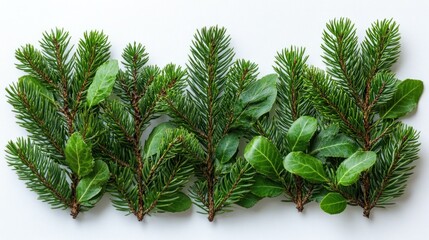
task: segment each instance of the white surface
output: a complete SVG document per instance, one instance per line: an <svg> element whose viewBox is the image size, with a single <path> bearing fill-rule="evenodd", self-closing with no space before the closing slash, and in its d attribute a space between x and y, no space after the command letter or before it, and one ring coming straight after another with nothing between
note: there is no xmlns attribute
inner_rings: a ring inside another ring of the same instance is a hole
<svg viewBox="0 0 429 240"><path fill-rule="evenodd" d="M428 117L429 93L425 90L417 113L405 120L421 132L422 149L415 173L409 183L405 196L397 200L398 204L386 210L374 209L372 218L368 220L362 217L360 208L349 207L345 213L332 217L321 212L316 204L309 204L303 214L298 214L291 204L281 203L279 199L266 199L250 210L239 209L229 214L219 215L214 223L209 223L204 215L196 213L196 207L187 213L175 215L167 214L147 217L142 224L132 216L126 216L112 207L107 196L91 211L80 215L77 221L72 219L67 211L51 210L49 205L37 200L36 194L26 189L24 184L7 165L4 159L4 147L8 141L27 134L15 122L14 115L6 101L4 88L23 74L15 68L14 50L25 43L37 44L42 32L57 26L69 30L75 43L86 29L103 29L111 38L113 58L119 58L123 47L134 40L145 44L150 55L152 64L164 65L170 62L181 64L186 62L191 39L197 28L216 24L227 27L238 57L246 58L259 63L261 74L271 73L275 52L292 44L305 46L310 57L308 62L323 67L320 56L321 34L326 22L335 17L347 16L356 24L360 37L364 31L375 19L394 18L400 25L402 52L401 60L395 66L399 78L414 78L424 80L428 89L429 26L429 1L364 0L356 1L279 1L257 0L231 1L218 0L208 1L199 0L189 1L83 1L79 0L57 1L42 1L0 0L1 39L0 44L0 137L0 240L19 239L158 239L367 239L426 239L429 232L428 219L429 209L428 198L429 166L427 159L429 155Z"/></svg>

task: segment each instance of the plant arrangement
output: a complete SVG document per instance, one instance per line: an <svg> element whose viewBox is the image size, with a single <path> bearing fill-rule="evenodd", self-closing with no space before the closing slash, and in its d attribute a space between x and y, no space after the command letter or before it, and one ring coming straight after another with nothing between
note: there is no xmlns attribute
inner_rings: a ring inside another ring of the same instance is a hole
<svg viewBox="0 0 429 240"><path fill-rule="evenodd" d="M302 51L285 51L277 57L277 70L280 74L278 106L274 121L279 124L259 124L258 132L265 137L255 137L246 148L244 157L258 170L258 165L265 167L271 166L270 172L258 171L274 181L260 180L261 187L252 192L260 197L270 197L285 192L297 205L298 211L312 196L320 201L321 208L328 213L334 214L342 212L348 204L362 206L364 216L369 217L373 207L384 207L393 203L393 199L401 195L404 191L408 177L412 172L419 148L418 133L412 128L397 120L415 109L423 90L422 81L409 79L401 81L397 79L391 69L399 57L400 47L400 38L397 24L391 20L376 21L366 32L366 36L363 42L359 45L354 26L349 19L340 19L329 22L323 34L323 58L327 68L326 72L314 67L304 67L303 62ZM306 116L295 119L301 115L312 115L311 107L315 109L315 118Z"/></svg>
<svg viewBox="0 0 429 240"><path fill-rule="evenodd" d="M108 86L114 80L117 73L117 61L108 61L110 54L109 50L110 46L107 36L101 32L93 31L85 33L83 38L79 41L76 52L72 53L69 33L61 29L56 29L49 32L45 32L40 42L41 50L36 49L33 45L26 45L16 51L16 57L19 62L16 67L28 74L20 78L18 83L11 85L7 90L9 102L13 107L17 117L19 125L26 129L29 134L29 138L19 138L16 142L10 141L7 146L7 159L9 164L17 173L21 180L26 181L27 187L39 194L39 199L48 203L54 208L69 208L74 219L80 212L92 208L104 193L104 187L110 176L108 166L92 152L93 147L102 130L98 121L100 114L99 103L109 95L111 90Z"/></svg>
<svg viewBox="0 0 429 240"><path fill-rule="evenodd" d="M106 190L111 193L113 205L119 210L134 215L140 222L147 215L158 212L180 212L189 209L193 201L212 222L217 214L231 211L234 204L249 208L263 198L284 195L285 201L293 202L300 213L310 201L318 201L322 210L330 214L340 214L348 205L361 206L364 216L369 217L373 208L390 206L404 191L419 151L418 132L399 119L415 110L423 90L422 81L412 79L398 80L392 69L400 54L400 38L398 26L393 20L375 21L367 31L364 40L359 43L355 27L348 18L331 20L323 33L322 56L326 71L307 64L308 57L303 48L291 47L277 53L274 68L276 73L258 78L258 65L246 60L235 60L230 38L224 28L214 26L197 31L192 42L186 70L172 64L162 67L148 65L149 58L143 45L136 43L127 45L122 55L123 71L116 60L110 60L110 45L104 32L86 32L73 53L68 32L59 28L43 34L39 50L29 43L16 51L17 67L27 74L7 88L9 102L13 107L20 125L29 133L28 137L9 142L6 148L8 163L33 192L54 208L70 209L73 218L95 206ZM171 120L153 126L151 121L166 113ZM194 175L189 196L182 191ZM244 152L240 151L240 143L246 143Z"/></svg>

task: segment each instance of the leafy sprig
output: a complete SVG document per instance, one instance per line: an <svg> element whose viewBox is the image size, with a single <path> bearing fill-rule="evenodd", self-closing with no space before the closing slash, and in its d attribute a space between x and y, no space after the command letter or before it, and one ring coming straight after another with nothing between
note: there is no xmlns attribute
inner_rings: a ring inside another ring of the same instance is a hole
<svg viewBox="0 0 429 240"><path fill-rule="evenodd" d="M110 79L114 78L117 72L117 63L113 61L106 62L110 55L110 45L106 35L101 32L93 31L84 34L84 38L80 40L76 52L72 53L69 33L61 29L56 29L49 32L45 32L40 42L41 50L36 49L33 45L26 45L16 51L16 57L19 62L17 68L29 74L20 78L18 83L11 85L7 90L9 102L14 108L19 124L29 132L29 139L20 138L15 142L10 141L7 146L7 157L9 165L16 170L19 177L26 181L28 187L37 193L42 201L48 202L55 208L70 208L72 217L76 218L80 211L92 208L101 197L103 193L104 186L110 175L106 164L96 158L92 151L93 145L97 143L96 139L102 130L97 120L99 113L98 103L110 95L111 87L114 83Z"/></svg>
<svg viewBox="0 0 429 240"><path fill-rule="evenodd" d="M364 210L364 216L369 217L371 211L374 207L381 206L402 194L408 177L413 167L413 161L417 159L418 147L418 135L415 130L402 124L398 119L415 109L423 90L422 81L409 79L401 81L397 79L391 69L393 65L399 58L400 46L400 37L397 23L391 20L376 21L366 32L366 36L363 42L359 45L354 26L348 18L330 21L327 25L327 29L324 33L322 47L324 51L323 58L327 67L326 72L312 67L307 71L304 83L307 95L314 107L324 120L329 122L338 123L341 131L353 137L363 151L359 155L358 152L341 162L330 160L327 165L330 173L330 182L326 188L335 194L326 195L322 209L331 213L339 213L338 209L330 209L325 207L335 202L334 206L345 206L346 202L361 206Z"/></svg>
<svg viewBox="0 0 429 240"><path fill-rule="evenodd" d="M237 156L240 137L249 135L249 127L260 117L269 111L274 102L276 94L275 84L276 76L270 75L257 81L257 65L245 60L237 60L233 62L234 53L230 45L230 39L224 28L212 27L202 29L196 33L191 48L188 67L188 74L186 78L181 79L174 91L167 95L164 104L166 111L176 124L195 134L199 141L199 150L205 153L195 166L197 180L191 188L191 195L195 202L208 216L209 221L213 221L217 213L228 211L230 206L240 201L250 189L254 171L247 162Z"/></svg>
<svg viewBox="0 0 429 240"><path fill-rule="evenodd" d="M159 107L161 101L184 76L185 72L181 68L170 64L163 69L147 65L148 56L142 44L134 43L126 46L122 56L125 69L119 72L114 89L117 98L109 99L103 106L104 113L102 117L105 127L112 130L104 133L97 149L109 165L112 171L112 179L109 185L109 190L113 196L112 202L118 210L134 214L139 221L152 212L177 212L187 210L191 205L191 200L180 191L188 181L193 169L192 158L201 159L202 154L197 146L198 142L193 135L168 123L161 124L154 128L149 137L143 144L142 136L149 126L151 120L159 117Z"/></svg>

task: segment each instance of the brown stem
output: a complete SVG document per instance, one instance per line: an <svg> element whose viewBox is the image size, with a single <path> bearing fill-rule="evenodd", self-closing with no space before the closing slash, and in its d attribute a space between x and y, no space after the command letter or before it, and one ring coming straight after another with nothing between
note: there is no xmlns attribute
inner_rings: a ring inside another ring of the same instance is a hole
<svg viewBox="0 0 429 240"><path fill-rule="evenodd" d="M302 212L304 208L304 205L302 191L303 183L302 178L296 175L294 175L295 182L296 186L296 195L294 201L295 199L296 209L299 211L297 212Z"/></svg>
<svg viewBox="0 0 429 240"><path fill-rule="evenodd" d="M71 179L72 177L71 190L72 200L70 205L71 211L70 215L74 218L72 219L76 219L80 211L80 205L78 202L76 193L76 189L79 181L77 176L73 173L72 172Z"/></svg>
<svg viewBox="0 0 429 240"><path fill-rule="evenodd" d="M211 223L214 219L216 211L214 201L214 169L213 162L214 148L213 137L214 133L213 112L213 96L212 87L215 76L215 71L213 62L209 62L208 67L208 85L207 89L208 103L208 117L207 146L207 161L206 159L207 168L206 177L207 175L208 197L208 219ZM216 46L215 42L210 42L210 52L209 61L213 61L214 57Z"/></svg>
<svg viewBox="0 0 429 240"><path fill-rule="evenodd" d="M371 83L377 71L377 66L381 56L380 52L376 58L376 62L372 68L368 77L366 80L365 93L363 108L363 113L364 135L363 134L364 150L369 152L372 148L372 144L374 143L371 139L371 131L372 127L371 122L371 115L372 109L381 94L384 88L384 84L381 88L379 92L376 97L372 103L370 101ZM361 187L363 195L363 201L362 199L364 209L363 214L365 217L369 218L372 204L370 200L370 192L369 194L370 186L370 178L369 173L367 170L361 177Z"/></svg>
<svg viewBox="0 0 429 240"><path fill-rule="evenodd" d="M56 62L57 60L58 69L60 73L61 77L61 87L60 91L63 102L63 106L60 110L64 115L67 124L68 134L69 136L73 134L74 130L73 122L74 115L70 110L68 90L68 79L64 69L63 63L63 59L61 53L61 47L56 39L54 39L53 42L55 46ZM80 211L80 205L77 198L77 194L76 189L79 182L79 178L76 174L72 173L71 176L71 181L72 181L71 185L72 201L70 206L71 210L71 216L75 219L78 215Z"/></svg>
<svg viewBox="0 0 429 240"><path fill-rule="evenodd" d="M138 105L140 99L139 98L135 90L132 94L131 104L133 108L134 112L133 116L134 116L135 133L134 133L132 141L137 162L137 175L138 197L138 207L136 216L139 221L143 220L145 210L144 209L143 194L144 196L143 179L142 175L143 165L143 160L141 154L140 142L141 130L141 124L142 118L139 106ZM136 84L136 80L133 82Z"/></svg>

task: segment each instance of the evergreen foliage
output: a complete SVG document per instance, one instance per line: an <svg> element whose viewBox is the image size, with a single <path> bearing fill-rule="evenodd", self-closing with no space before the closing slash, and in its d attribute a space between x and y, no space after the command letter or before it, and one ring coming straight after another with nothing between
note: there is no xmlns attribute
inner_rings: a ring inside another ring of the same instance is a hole
<svg viewBox="0 0 429 240"><path fill-rule="evenodd" d="M269 75L257 81L257 65L245 60L233 60L234 56L233 50L230 46L230 38L223 27L204 28L197 32L193 41L189 58L188 71L186 78L181 79L172 92L165 97L164 106L166 111L171 117L174 123L195 134L199 142L199 149L205 154L197 160L195 166L196 180L191 188L191 195L196 205L200 207L208 216L209 221L213 221L216 213L221 213L229 210L232 205L238 202L248 193L253 182L254 171L244 159L237 155L240 137L249 136L249 130L252 124L260 117L269 112L274 102L276 94L275 84L276 80L276 75Z"/></svg>
<svg viewBox="0 0 429 240"><path fill-rule="evenodd" d="M185 73L181 68L170 64L163 69L148 65L148 56L142 44L134 43L126 46L122 55L125 69L119 72L114 88L116 98L108 99L104 105L102 118L106 128L110 129L101 136L97 149L109 165L112 173L112 178L108 186L113 197L112 201L115 207L119 210L134 214L139 221L152 212L177 212L187 210L191 205L191 200L180 191L188 181L193 171L193 159L201 159L203 154L193 134L187 132L168 123L161 124L154 128L149 137L143 144L142 134L150 127L150 121L159 117L159 107L161 101L175 85L184 78Z"/></svg>
<svg viewBox="0 0 429 240"><path fill-rule="evenodd" d="M28 137L9 142L6 148L8 163L31 190L39 194L39 199L50 204L53 208L70 209L73 218L95 206L106 190L111 193L113 205L119 210L134 215L141 222L146 215L159 212L180 212L189 209L193 201L212 222L217 214L231 211L235 204L248 208L253 206L262 198L282 195L301 212L309 201L318 201L322 210L330 214L339 214L349 205L362 207L364 216L369 217L373 208L390 206L405 190L408 178L412 173L419 149L419 132L401 122L400 118L415 110L423 90L423 81L410 79L398 80L392 69L400 54L400 38L398 25L392 20L375 21L367 31L363 41L359 42L354 25L348 18L331 20L323 33L322 56L326 70L307 65L308 58L303 48L291 47L277 53L274 68L276 73L259 78L257 64L241 59L235 60L231 40L225 29L216 26L197 30L191 45L187 70L170 63L163 68L148 65L149 58L144 46L138 43L128 44L122 54L123 71L115 60L110 60L110 46L106 34L96 31L86 32L73 52L68 32L58 28L44 33L38 49L29 43L16 51L17 68L26 74L6 89L9 103L13 106L19 125L28 132ZM165 113L171 118L151 129L151 121L158 118ZM194 175L189 196L181 191ZM241 156L240 143L250 139Z"/></svg>
<svg viewBox="0 0 429 240"><path fill-rule="evenodd" d="M45 32L40 42L41 50L36 49L33 45L26 45L16 51L16 57L18 61L17 68L28 74L20 78L16 84L12 84L7 90L9 102L13 107L18 120L18 124L27 130L29 134L29 138L19 138L16 142L10 141L7 146L7 159L9 164L17 173L20 178L26 181L27 186L38 194L40 199L50 204L55 208L70 208L72 217L76 218L80 211L91 209L102 196L104 185L109 177L107 166L93 156L92 147L102 130L97 119L99 115L99 108L96 103L88 107L85 103L95 98L88 96L88 89L112 75L117 75L114 68L115 62L106 62L110 55L110 45L105 34L96 31L86 32L78 44L77 51L73 54L69 33L61 29L56 29L49 32ZM100 101L109 95L108 91L97 97Z"/></svg>
<svg viewBox="0 0 429 240"><path fill-rule="evenodd" d="M419 144L416 131L397 120L415 109L423 89L423 83L418 80L409 80L399 81L391 70L392 65L398 60L400 49L398 25L391 20L377 21L368 29L365 40L359 45L354 26L350 20L341 18L328 23L323 35L323 58L327 67L326 71L306 66L303 50L294 48L286 50L278 54L275 68L280 77L276 114L272 120L268 118L262 119L256 126L256 130L261 136L255 137L245 148L245 158L262 175L254 186L252 202L261 197L273 197L284 192L297 206L298 210L302 210L303 205L311 199L320 200L321 209L331 214L343 212L347 203L361 206L364 210L364 216L369 217L371 210L375 207L383 207L393 203L393 199L404 193L407 177L412 173L413 163L418 157ZM283 164L286 172L279 168L283 156ZM315 118L301 115L311 115Z"/></svg>
<svg viewBox="0 0 429 240"><path fill-rule="evenodd" d="M327 68L326 73L314 68L310 68L306 75L305 83L307 95L319 114L328 121L338 123L341 130L356 140L362 150L376 153L376 159L372 166L364 170L357 177L357 182L346 187L339 186L342 182L334 182L334 187L329 189L342 193L347 201L361 206L364 210L364 216L369 217L371 210L375 207L380 207L393 203L392 199L399 196L403 193L407 179L410 174L418 155L419 145L417 141L418 133L410 127L404 125L397 119L415 109L423 89L422 81L408 79L401 81L397 79L392 71L393 64L398 60L400 51L400 38L398 26L393 20L385 20L377 21L367 30L365 39L359 45L356 33L356 29L349 19L331 20L327 25L327 30L324 31L322 48L324 51L323 58ZM332 169L338 167L337 174L345 164L330 162ZM366 161L362 159L361 165ZM345 167L350 171L354 169Z"/></svg>

